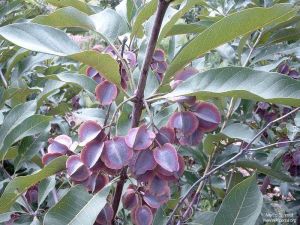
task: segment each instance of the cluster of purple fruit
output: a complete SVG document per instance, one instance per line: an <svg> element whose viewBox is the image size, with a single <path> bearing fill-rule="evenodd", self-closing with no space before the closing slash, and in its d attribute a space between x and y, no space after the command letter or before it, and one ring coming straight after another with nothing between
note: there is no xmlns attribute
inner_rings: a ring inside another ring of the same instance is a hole
<svg viewBox="0 0 300 225"><path fill-rule="evenodd" d="M96 99L99 101L102 106L110 105L116 98L118 94L118 89L116 85L106 80L103 75L95 69L94 68L89 66L86 71L87 76L88 76L95 80L98 84L95 91L96 95ZM113 48L109 46L103 50L101 46L94 46L93 50L102 52L108 54L118 61L120 66L119 65L119 70L121 78L121 84L122 88L127 89L127 83L129 79L125 66L118 58L118 56ZM132 69L136 67L137 63L137 61L136 54L130 51L125 51L123 54L123 58L126 62L128 66Z"/></svg>
<svg viewBox="0 0 300 225"><path fill-rule="evenodd" d="M91 120L83 122L78 130L78 135L79 144L82 148L80 153L75 153L78 143L73 141L68 135L61 135L49 140L48 152L43 156L43 163L47 164L53 159L63 155L68 155L69 157L66 163L66 172L72 182L84 185L89 192L95 193L101 190L110 180L119 175L123 168L128 168L127 176L135 179L138 183L129 185L122 197L123 208L131 211L132 222L137 225L148 225L152 224L155 212L160 206L170 200L171 192L170 185L178 180L184 174L185 160L177 151L175 145L194 146L200 144L205 132L209 132L217 128L221 120L221 116L217 108L214 104L206 102L197 102L195 95L173 99L183 106L179 111L174 113L169 119L167 125L159 129L155 128L155 132L151 130L144 124L129 130L126 136L117 136L113 137L97 122ZM117 96L118 92L117 86L108 81L97 71L89 66L86 71L88 76L94 79L98 84L95 91L96 98L102 106L111 104ZM160 82L167 67L164 51L156 49L152 59L151 68L155 73ZM107 203L99 214L95 224L111 224L114 214L111 204ZM199 71L189 66L176 74L174 83L170 84L173 89L182 82ZM127 88L128 77L122 62L119 62L122 88ZM132 68L136 66L136 55L128 51L123 54L124 58ZM95 46L96 51L102 51L109 54L117 60L117 54L109 47L103 50Z"/></svg>
<svg viewBox="0 0 300 225"><path fill-rule="evenodd" d="M89 66L86 71L87 76L88 76L95 80L98 84L95 91L96 95L96 99L99 101L102 106L110 105L116 98L118 94L118 89L116 85L112 83L105 79L103 75L94 68ZM156 49L153 55L152 60L150 66L152 70L156 75L159 82L161 82L164 74L167 68L167 65L164 51L160 49ZM118 56L113 48L109 46L104 49L100 46L94 46L93 50L102 52L108 54L112 57L119 62L119 70L121 78L121 84L122 88L126 90L129 79L125 66L121 60L119 60ZM130 69L134 69L137 65L137 57L135 53L131 51L125 51L122 56L125 61Z"/></svg>
<svg viewBox="0 0 300 225"><path fill-rule="evenodd" d="M120 173L121 169L128 166L129 170L128 175L136 179L138 185L130 185L123 195L122 200L124 208L131 210L131 215L133 223L138 225L143 224L151 224L153 219L153 215L158 208L169 200L171 194L170 185L174 182L178 181L179 177L183 174L185 162L183 157L179 154L174 146L175 144L188 145L196 145L200 143L204 133L216 129L220 121L220 114L216 106L211 103L203 102L198 102L189 107L190 111L176 112L170 117L167 126L160 128L157 132L153 132L144 125L129 130L127 136L118 136L111 138L106 134L104 129L96 121L85 121L79 128L78 133L79 145L83 147L79 155L74 152L74 144L69 136L61 135L49 140L48 152L43 157L43 163L47 164L53 159L62 155L68 155L69 157L66 163L66 170L69 177L74 183L84 185L89 192L94 193L102 189L112 178ZM112 221L113 212L110 204L107 204L100 214L97 224L109 224L109 217ZM102 217L105 217L108 222L103 223Z"/></svg>

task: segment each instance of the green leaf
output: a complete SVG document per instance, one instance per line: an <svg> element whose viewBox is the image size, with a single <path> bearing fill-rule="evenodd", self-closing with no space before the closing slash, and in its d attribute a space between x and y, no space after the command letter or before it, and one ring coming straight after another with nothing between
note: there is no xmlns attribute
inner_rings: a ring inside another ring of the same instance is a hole
<svg viewBox="0 0 300 225"><path fill-rule="evenodd" d="M0 151L3 147L4 140L8 137L6 136L11 133L13 129L19 125L27 118L31 116L35 113L36 109L36 101L30 101L23 104L20 104L13 108L5 118L4 121L3 125L1 126L0 135Z"/></svg>
<svg viewBox="0 0 300 225"><path fill-rule="evenodd" d="M255 169L259 172L277 179L287 182L294 182L294 179L288 175L283 173L284 172L277 171L268 166L265 166L256 161L250 160L240 160L236 162L236 166L239 167Z"/></svg>
<svg viewBox="0 0 300 225"><path fill-rule="evenodd" d="M212 155L214 151L220 142L221 141L225 139L227 137L224 134L220 133L216 134L207 134L203 142L203 149L206 155Z"/></svg>
<svg viewBox="0 0 300 225"><path fill-rule="evenodd" d="M9 213L4 213L0 214L0 223L3 223L3 225L5 221L6 222L10 220L11 218L11 214L13 214L13 212L7 212Z"/></svg>
<svg viewBox="0 0 300 225"><path fill-rule="evenodd" d="M72 7L66 7L57 10L52 13L48 15L41 15L34 18L31 22L46 25L55 27L59 28L64 27L74 27L81 28L87 30L95 30L95 26L93 22L87 14L80 11Z"/></svg>
<svg viewBox="0 0 300 225"><path fill-rule="evenodd" d="M272 44L280 42L289 41L298 41L300 37L300 29L294 28L287 28L279 31L270 37L268 41L268 44L272 43Z"/></svg>
<svg viewBox="0 0 300 225"><path fill-rule="evenodd" d="M184 16L186 12L188 12L190 8L197 4L198 5L205 5L207 4L203 1L199 0L185 0L184 3L182 3L179 10L165 23L160 32L157 44L159 44L162 40L173 27L176 22L183 16Z"/></svg>
<svg viewBox="0 0 300 225"><path fill-rule="evenodd" d="M5 75L7 78L10 74L15 65L22 60L27 57L30 53L28 50L24 49L22 49L22 48L18 50L7 62L7 68L5 74Z"/></svg>
<svg viewBox="0 0 300 225"><path fill-rule="evenodd" d="M30 136L26 137L22 140L20 145L18 149L18 154L15 160L14 161L15 171L16 171L21 168L20 167L24 161L28 160L28 161L32 159L34 156L38 156L37 154L41 149L45 147L47 139L48 139L50 131L50 126L48 126L45 130L34 137Z"/></svg>
<svg viewBox="0 0 300 225"><path fill-rule="evenodd" d="M9 148L7 152L0 152L0 160L11 160L17 157L18 153L18 148L16 146L12 146L14 147Z"/></svg>
<svg viewBox="0 0 300 225"><path fill-rule="evenodd" d="M138 13L134 21L132 28L131 34L131 38L135 36L139 37L137 38L142 38L144 33L143 30L143 23L147 20L155 13L157 6L158 0L151 0L151 1L144 5Z"/></svg>
<svg viewBox="0 0 300 225"><path fill-rule="evenodd" d="M220 97L234 97L274 103L295 106L300 106L300 82L278 73L273 73L253 70L248 68L238 67L226 67L224 68L214 69L201 73L195 75L191 77L178 86L175 90L162 97L165 98L170 98L186 95L194 95L201 99L205 98Z"/></svg>
<svg viewBox="0 0 300 225"><path fill-rule="evenodd" d="M165 223L167 220L167 218L162 207L158 208L153 221L153 225L158 225L165 224Z"/></svg>
<svg viewBox="0 0 300 225"><path fill-rule="evenodd" d="M189 223L191 225L209 225L213 224L214 220L215 220L216 214L215 212L207 211L203 212L196 212L194 218L193 217L193 222Z"/></svg>
<svg viewBox="0 0 300 225"><path fill-rule="evenodd" d="M278 55L283 56L287 56L293 54L297 54L297 53L300 49L299 43L295 43L291 44L281 43L283 44L271 45L272 46L267 45L262 47L258 49L257 48L258 52L253 54L254 57L251 62L251 65L253 65L261 61L268 60L274 60L274 56ZM276 61L276 56L275 59Z"/></svg>
<svg viewBox="0 0 300 225"><path fill-rule="evenodd" d="M41 133L42 132L48 127L50 122L52 119L52 117L40 115L34 115L29 117L23 121L17 126L8 133L7 134L3 141L3 143L0 149L0 151L7 151L7 150L11 145L25 137L30 136Z"/></svg>
<svg viewBox="0 0 300 225"><path fill-rule="evenodd" d="M4 38L17 45L30 50L40 52L61 56L66 56L80 51L79 47L62 31L54 28L42 25L26 23L18 23L14 24L11 24L0 28L0 35Z"/></svg>
<svg viewBox="0 0 300 225"><path fill-rule="evenodd" d="M245 178L241 172L237 171L232 171L232 172L227 174L226 179L227 192L228 192L236 185L244 180Z"/></svg>
<svg viewBox="0 0 300 225"><path fill-rule="evenodd" d="M237 12L223 18L209 27L197 36L180 50L169 66L165 75L165 81L169 82L171 77L176 72L195 59L201 56L207 52L238 37L268 25L285 21L296 15L297 10L298 9L289 4L281 4L268 8L252 8Z"/></svg>
<svg viewBox="0 0 300 225"><path fill-rule="evenodd" d="M99 213L106 204L106 199L109 193L111 186L114 182L113 180L97 193L94 195L89 194L82 186L76 186L70 189L68 193L53 207L49 210L45 216L44 221L44 225L62 225L60 224L69 225L82 225L84 220L84 224L89 225L93 225Z"/></svg>
<svg viewBox="0 0 300 225"><path fill-rule="evenodd" d="M257 175L253 175L240 183L233 188L224 199L217 214L213 225L254 225L261 211L263 203L263 198L261 193L257 185L256 176Z"/></svg>
<svg viewBox="0 0 300 225"><path fill-rule="evenodd" d="M55 177L54 175L43 180L39 183L38 190L38 205L40 206L44 201L48 195L55 187L56 182Z"/></svg>
<svg viewBox="0 0 300 225"><path fill-rule="evenodd" d="M38 107L40 107L47 98L52 95L59 91L59 89L65 85L65 83L60 81L54 80L50 80L45 83L45 84L42 92L40 93L39 94L36 99L38 102ZM51 78L51 76L47 76L46 78Z"/></svg>
<svg viewBox="0 0 300 225"><path fill-rule="evenodd" d="M87 14L92 14L94 13L92 9L84 2L79 0L47 0L45 1L53 5L58 7L62 7L71 6Z"/></svg>
<svg viewBox="0 0 300 225"><path fill-rule="evenodd" d="M32 22L55 27L59 28L68 27L75 27L98 32L101 36L108 40L112 42L116 40L117 37L129 31L126 21L114 10L108 8L96 14L89 16L72 7L67 7L58 10L48 15L39 16L33 19Z"/></svg>
<svg viewBox="0 0 300 225"><path fill-rule="evenodd" d="M98 33L103 35L107 38L112 42L116 40L118 36L124 34L129 31L129 29L126 21L114 10L108 8L98 13L90 16L90 18L93 22Z"/></svg>
<svg viewBox="0 0 300 225"><path fill-rule="evenodd" d="M29 187L35 184L48 177L53 175L58 172L64 169L67 158L67 156L62 156L52 161L46 166L45 167L34 174L26 176L22 176L14 178L6 187L0 199L0 213L3 213L8 211L14 203L20 194L27 190Z"/></svg>
<svg viewBox="0 0 300 225"><path fill-rule="evenodd" d="M239 139L244 141L248 143L255 137L256 133L256 131L255 131L248 126L249 125L238 123L234 123L225 127L223 131L221 132L224 134L228 137L234 139ZM255 140L258 141L258 140L259 139Z"/></svg>
<svg viewBox="0 0 300 225"><path fill-rule="evenodd" d="M94 80L89 77L88 76L74 73L61 73L59 74L47 76L47 79L56 79L69 84L74 84L80 87L85 90L89 91L90 93L94 93L96 88L97 84ZM47 85L44 86L47 88Z"/></svg>
<svg viewBox="0 0 300 225"><path fill-rule="evenodd" d="M132 19L136 12L137 8L136 2L133 1L135 0L124 0L115 8L118 13L130 23Z"/></svg>
<svg viewBox="0 0 300 225"><path fill-rule="evenodd" d="M102 54L98 52L94 51L82 51L81 53L79 48L67 35L67 34L57 29L43 25L26 23L21 23L17 24L13 24L2 27L0 27L0 35L15 44L33 51L42 52L55 55L62 56L66 56L71 59L78 61L91 66L98 70L105 78L120 87L120 83L119 66L117 62L108 54Z"/></svg>
<svg viewBox="0 0 300 225"><path fill-rule="evenodd" d="M84 63L93 67L103 75L106 79L120 87L120 82L121 80L119 72L119 64L108 54L102 54L95 51L84 51L76 54L70 55L70 58L80 62Z"/></svg>
<svg viewBox="0 0 300 225"><path fill-rule="evenodd" d="M171 36L183 34L194 33L199 33L205 30L209 26L200 24L193 23L195 24L177 24L173 25L165 35L166 36Z"/></svg>

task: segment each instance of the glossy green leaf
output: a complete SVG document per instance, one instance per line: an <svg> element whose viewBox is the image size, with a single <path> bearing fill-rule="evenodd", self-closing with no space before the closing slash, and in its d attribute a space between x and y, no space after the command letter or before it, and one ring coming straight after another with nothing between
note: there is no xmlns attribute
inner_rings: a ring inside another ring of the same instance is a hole
<svg viewBox="0 0 300 225"><path fill-rule="evenodd" d="M249 127L248 125L239 123L234 123L227 126L223 129L222 133L226 135L227 137L235 139L239 139L244 141L247 143L249 143L255 136L257 132ZM258 141L258 140L259 139L255 140Z"/></svg>
<svg viewBox="0 0 300 225"><path fill-rule="evenodd" d="M136 17L132 26L131 37L136 36L139 38L142 38L144 33L143 30L143 23L147 20L155 13L157 6L158 0L151 0L151 1L144 5L138 13Z"/></svg>
<svg viewBox="0 0 300 225"><path fill-rule="evenodd" d="M9 148L7 152L0 152L0 160L11 160L15 158L16 158L16 157L18 154L18 148L16 146L12 146L14 147Z"/></svg>
<svg viewBox="0 0 300 225"><path fill-rule="evenodd" d="M24 49L22 49L22 48L18 50L7 62L7 68L5 74L6 77L8 77L8 75L9 75L16 64L27 57L30 53L28 50Z"/></svg>
<svg viewBox="0 0 300 225"><path fill-rule="evenodd" d="M55 187L56 182L55 177L54 175L43 180L39 183L38 190L39 190L38 195L38 205L40 206L44 201L48 195Z"/></svg>
<svg viewBox="0 0 300 225"><path fill-rule="evenodd" d="M240 183L234 187L232 189L227 195L224 199L221 205L214 221L213 225L254 225L261 211L263 203L263 198L261 193L257 185L256 176L257 175L253 175Z"/></svg>
<svg viewBox="0 0 300 225"><path fill-rule="evenodd" d="M157 43L159 44L161 41L167 34L172 28L177 21L182 17L195 5L205 5L207 4L203 1L199 0L185 0L181 5L179 10L164 24L159 34L159 37Z"/></svg>
<svg viewBox="0 0 300 225"><path fill-rule="evenodd" d="M40 107L48 97L58 92L60 88L64 86L65 84L65 83L60 81L54 80L50 80L46 82L42 91L37 97L38 105L38 107ZM51 76L47 76L48 79L51 79Z"/></svg>
<svg viewBox="0 0 300 225"><path fill-rule="evenodd" d="M61 73L59 74L47 76L47 79L57 79L63 82L70 84L74 84L80 87L85 90L89 91L90 93L94 93L96 88L97 84L94 80L89 77L88 76L74 73ZM46 88L48 87L46 86L45 86Z"/></svg>
<svg viewBox="0 0 300 225"><path fill-rule="evenodd" d="M79 53L71 55L69 57L77 61L84 63L93 67L103 75L106 79L120 87L120 83L119 64L108 54L101 54L95 51L84 51Z"/></svg>
<svg viewBox="0 0 300 225"><path fill-rule="evenodd" d="M205 98L220 97L235 97L254 100L294 106L300 106L300 82L282 74L258 71L253 70L249 68L237 67L227 67L223 68L214 69L201 73L195 75L191 77L178 86L175 90L162 97L169 98L186 95L194 95L201 99Z"/></svg>
<svg viewBox="0 0 300 225"><path fill-rule="evenodd" d="M110 9L106 9L96 14L90 16L90 18L93 22L95 26L96 31L101 34L105 36L106 38L112 42L116 40L118 36L124 34L129 31L129 30L128 26L126 22L115 10Z"/></svg>
<svg viewBox="0 0 300 225"><path fill-rule="evenodd" d="M287 28L279 31L273 35L269 38L268 44L273 43L283 42L288 41L295 41L299 40L300 36L300 29L294 28Z"/></svg>
<svg viewBox="0 0 300 225"><path fill-rule="evenodd" d="M205 138L203 142L203 149L206 155L212 155L216 148L222 140L226 139L226 137L223 133L220 133L216 134L208 134Z"/></svg>
<svg viewBox="0 0 300 225"><path fill-rule="evenodd" d="M235 13L223 18L209 27L197 36L180 50L169 66L165 75L165 81L168 82L175 72L181 69L186 65L195 59L201 56L207 52L238 37L268 25L285 21L295 16L297 10L291 4L279 4L269 8L251 8ZM224 30L225 26L227 30Z"/></svg>
<svg viewBox="0 0 300 225"><path fill-rule="evenodd" d="M228 192L235 186L239 183L243 181L243 180L247 178L245 177L244 177L242 173L238 171L233 171L229 173L228 174L226 177L226 182L227 192Z"/></svg>
<svg viewBox="0 0 300 225"><path fill-rule="evenodd" d="M14 24L11 24L0 28L0 35L4 38L17 45L30 50L40 52L61 56L66 56L80 51L79 47L62 31L54 28L42 25L26 23L18 23Z"/></svg>
<svg viewBox="0 0 300 225"><path fill-rule="evenodd" d="M204 211L206 212L196 212L194 218L193 217L193 222L190 223L190 225L209 225L213 224L213 223L215 219L216 213L214 212L208 211Z"/></svg>
<svg viewBox="0 0 300 225"><path fill-rule="evenodd" d="M3 213L8 211L14 203L20 194L27 190L29 187L54 174L64 169L67 158L66 156L62 156L52 161L46 166L42 169L38 171L34 174L26 176L22 176L14 178L6 187L1 197L0 198L0 213Z"/></svg>
<svg viewBox="0 0 300 225"><path fill-rule="evenodd" d="M274 45L269 46L267 45L257 49L258 51L255 53L253 53L253 58L250 65L253 65L257 63L258 62L266 60L271 60L273 61L275 56L275 60L279 58L276 57L278 55L284 56L292 54L297 54L298 51L300 51L300 47L298 43L289 44L285 43L280 44Z"/></svg>
<svg viewBox="0 0 300 225"><path fill-rule="evenodd" d="M45 1L55 6L60 7L64 7L71 6L85 13L89 14L93 14L94 12L86 3L80 0L47 0Z"/></svg>
<svg viewBox="0 0 300 225"><path fill-rule="evenodd" d="M116 7L116 11L124 18L130 23L132 19L135 14L137 9L137 5L135 1L133 0L124 0Z"/></svg>
<svg viewBox="0 0 300 225"><path fill-rule="evenodd" d="M2 145L0 149L0 151L7 151L7 150L11 145L25 137L30 136L41 133L42 132L48 127L50 122L52 119L52 117L45 116L41 115L33 115L29 117L28 117L17 126L8 133L7 134L4 139Z"/></svg>
<svg viewBox="0 0 300 225"><path fill-rule="evenodd" d="M167 217L164 212L163 207L159 207L161 208L158 208L153 221L153 225L158 225L165 224L166 220L167 222Z"/></svg>
<svg viewBox="0 0 300 225"><path fill-rule="evenodd" d="M87 14L80 11L75 8L71 7L67 7L56 10L52 13L48 15L42 15L38 16L31 21L31 22L50 26L57 27L57 28L64 27L76 27L88 30L95 30L95 27L93 22Z"/></svg>
<svg viewBox="0 0 300 225"><path fill-rule="evenodd" d="M66 27L74 27L81 28L85 30L90 30L98 32L101 36L105 38L112 42L115 41L118 36L128 32L128 26L125 20L114 10L108 8L98 13L89 16L72 7L67 7L58 10L48 15L39 16L33 19L32 22L55 27L59 28Z"/></svg>
<svg viewBox="0 0 300 225"><path fill-rule="evenodd" d="M18 154L15 160L14 161L15 171L17 171L20 167L24 161L30 161L34 156L38 156L38 154L37 154L41 149L45 147L47 139L48 139L50 131L50 126L47 126L47 129L46 129L42 132L38 134L34 137L30 136L23 138L18 149Z"/></svg>
<svg viewBox="0 0 300 225"><path fill-rule="evenodd" d="M66 56L71 59L75 60L94 67L96 69L108 80L114 83L120 87L120 83L119 66L117 62L108 54L102 54L98 52L94 51L82 51L81 53L79 48L67 35L67 34L57 29L43 25L26 23L20 23L18 24L13 24L5 26L0 28L0 35L15 44L33 51L42 52L55 55L62 56Z"/></svg>
<svg viewBox="0 0 300 225"><path fill-rule="evenodd" d="M93 225L99 213L106 204L106 199L109 193L111 186L115 181L112 181L104 187L104 188L94 195L89 194L82 186L76 186L70 189L68 193L53 207L49 210L45 216L44 221L44 225L62 225L60 224L69 225L82 225L84 220L84 224L89 225Z"/></svg>
<svg viewBox="0 0 300 225"><path fill-rule="evenodd" d="M166 34L165 36L171 36L183 34L195 33L199 33L205 30L209 26L197 24L176 24L172 26Z"/></svg>
<svg viewBox="0 0 300 225"><path fill-rule="evenodd" d="M277 179L287 182L294 182L294 179L288 175L282 172L278 171L275 170L268 166L265 166L260 163L256 161L250 160L241 160L236 162L236 166L245 168L249 168L257 170L259 172Z"/></svg>
<svg viewBox="0 0 300 225"><path fill-rule="evenodd" d="M1 127L0 134L0 149L3 149L3 145L5 140L9 134L13 131L13 129L19 125L27 118L31 116L35 113L37 105L36 106L36 101L30 101L25 103L17 105L17 106L12 109L6 117L5 116L4 122Z"/></svg>

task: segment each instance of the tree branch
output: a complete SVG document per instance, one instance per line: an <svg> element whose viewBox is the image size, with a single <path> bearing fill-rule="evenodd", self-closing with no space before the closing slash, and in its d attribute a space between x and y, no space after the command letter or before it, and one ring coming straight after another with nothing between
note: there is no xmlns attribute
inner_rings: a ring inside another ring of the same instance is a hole
<svg viewBox="0 0 300 225"><path fill-rule="evenodd" d="M274 143L264 146L256 148L252 148L248 150L251 151L257 151L267 149L271 147L273 147L277 145L284 144L286 144L299 143L300 141L298 138L297 140L289 141L282 141Z"/></svg>
<svg viewBox="0 0 300 225"><path fill-rule="evenodd" d="M170 3L165 0L159 0L159 2L156 16L154 24L147 49L146 52L144 61L142 67L137 89L136 92L136 102L133 111L132 123L131 125L132 127L136 127L138 126L143 107L144 90L145 88L148 73L150 64L152 60L152 57L154 52L158 37L161 27L163 19L164 16L169 4Z"/></svg>
<svg viewBox="0 0 300 225"><path fill-rule="evenodd" d="M138 126L142 112L144 103L144 92L148 73L150 65L157 41L158 37L162 24L163 19L170 2L166 0L159 0L157 11L148 46L146 52L144 61L142 67L139 81L135 96L134 106L132 116L131 127L133 128ZM127 179L127 167L122 169L120 179L117 185L112 205L114 212L114 218L116 215L118 210L119 204L123 190L124 185Z"/></svg>

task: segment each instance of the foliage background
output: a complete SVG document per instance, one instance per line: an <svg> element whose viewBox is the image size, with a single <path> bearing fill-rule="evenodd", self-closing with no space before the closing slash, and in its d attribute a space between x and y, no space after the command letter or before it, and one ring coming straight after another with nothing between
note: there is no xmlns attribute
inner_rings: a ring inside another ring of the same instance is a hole
<svg viewBox="0 0 300 225"><path fill-rule="evenodd" d="M300 56L299 38L300 34L299 1L269 0L254 0L240 1L236 0L190 1L174 1L163 25L164 35L160 37L157 47L165 50L168 67L164 85L160 86L156 79L149 77L145 94L150 101L153 118L144 110L142 117L143 121L150 124L152 120L159 128L165 125L172 114L180 108L173 98L184 95L196 95L197 99L212 102L217 105L222 117L222 122L217 130L205 135L200 145L180 147L179 152L184 156L186 164L185 170L177 185L172 185L172 198L156 212L153 224L165 224L172 214L181 215L192 198L188 198L181 211L173 210L191 186L199 181L205 172L205 168L213 169L235 156L243 144L252 143L250 150L238 159L227 164L207 179L201 189L201 196L182 223L225 225L237 224L229 220L233 217L241 224L299 224L300 202L299 176L300 172L299 157L293 161L298 165L295 173L286 166L285 154L299 152L300 113L296 112L268 127L258 139L253 139L267 124L300 106L299 60ZM138 68L132 71L133 82L137 82L154 17L156 7L146 7L145 1L66 1L12 0L0 2L0 65L1 69L0 106L0 156L1 160L0 181L0 223L11 224L73 224L62 222L55 209L59 208L55 198L63 199L60 213L67 213L71 210L69 206L77 202L86 207L86 214L70 213L70 219L75 219L75 224L93 224L97 215L104 206L105 199L115 191L115 184L111 185L96 194L93 202L91 195L82 188L73 185L64 171L66 157L59 158L46 167L41 163L42 155L47 151L48 139L63 134L69 135L74 141L78 140L78 127L83 121L94 120L103 125L106 115L111 116L123 100L135 92L129 89L127 93L121 92L111 108L99 106L94 95L96 82L85 75L87 65L93 66L106 75L109 80L120 86L118 65L104 59L102 54L91 53L91 49L96 45L108 46L110 42L120 50L125 36L132 40L132 50L138 54ZM171 92L169 85L172 75L188 63L199 70L198 74ZM132 103L122 105L121 111L117 114L118 134L125 135L130 127ZM120 208L117 223L130 224L130 211ZM114 9L105 17L96 17L92 22L86 18L110 8ZM255 10L243 16L245 10L259 8L272 8L275 4L275 9L270 12ZM101 21L101 28L108 24L106 29L92 27ZM282 65L289 66L289 73L283 72ZM215 81L204 86L206 78ZM88 214L96 205L98 212ZM54 26L63 32L54 34ZM61 12L60 16L49 17L56 12ZM114 28L113 23L127 25ZM33 193L36 199L30 200L29 193ZM222 28L212 28L218 22ZM235 214L235 210L242 210L242 214ZM279 221L285 217L292 221ZM240 201L241 197L245 199L244 206ZM47 27L42 32L40 24ZM87 202L79 198L82 194ZM73 42L65 41L68 36ZM201 34L208 35L201 39ZM233 13L236 17L229 19ZM266 20L275 17L271 22Z"/></svg>

